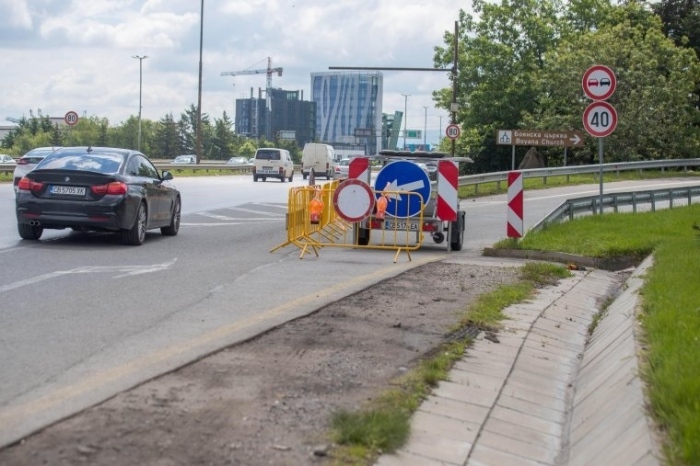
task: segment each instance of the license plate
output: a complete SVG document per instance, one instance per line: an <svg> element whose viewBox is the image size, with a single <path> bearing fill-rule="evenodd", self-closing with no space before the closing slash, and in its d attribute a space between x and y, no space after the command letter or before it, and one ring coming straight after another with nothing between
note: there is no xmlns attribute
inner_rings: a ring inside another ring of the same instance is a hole
<svg viewBox="0 0 700 466"><path fill-rule="evenodd" d="M64 195L79 196L84 196L86 192L86 187L64 186L58 186L54 185L50 187L50 194Z"/></svg>
<svg viewBox="0 0 700 466"><path fill-rule="evenodd" d="M414 222L401 222L385 221L384 229L389 230L412 231L418 231L418 223Z"/></svg>

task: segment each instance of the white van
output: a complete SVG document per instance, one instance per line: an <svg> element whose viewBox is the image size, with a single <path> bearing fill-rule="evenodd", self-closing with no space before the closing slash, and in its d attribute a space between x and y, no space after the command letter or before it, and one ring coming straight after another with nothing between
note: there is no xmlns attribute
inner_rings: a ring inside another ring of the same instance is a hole
<svg viewBox="0 0 700 466"><path fill-rule="evenodd" d="M282 183L286 180L293 181L294 167L289 151L283 149L273 148L261 148L256 150L253 165L253 178L255 183L260 179L265 182L268 177L279 179Z"/></svg>
<svg viewBox="0 0 700 466"><path fill-rule="evenodd" d="M310 173L313 168L315 177L324 177L330 180L334 175L335 165L336 161L334 148L330 145L318 143L306 143L303 148L302 161L302 173L303 179L307 179Z"/></svg>

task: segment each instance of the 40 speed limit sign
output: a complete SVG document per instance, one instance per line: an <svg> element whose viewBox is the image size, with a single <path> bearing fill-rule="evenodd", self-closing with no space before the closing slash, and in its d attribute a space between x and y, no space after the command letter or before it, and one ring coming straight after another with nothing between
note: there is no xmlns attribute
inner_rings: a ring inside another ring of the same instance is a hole
<svg viewBox="0 0 700 466"><path fill-rule="evenodd" d="M587 132L594 137L604 137L610 135L616 128L618 119L616 111L613 106L606 102L602 101L597 101L590 104L585 110L583 116L583 124Z"/></svg>

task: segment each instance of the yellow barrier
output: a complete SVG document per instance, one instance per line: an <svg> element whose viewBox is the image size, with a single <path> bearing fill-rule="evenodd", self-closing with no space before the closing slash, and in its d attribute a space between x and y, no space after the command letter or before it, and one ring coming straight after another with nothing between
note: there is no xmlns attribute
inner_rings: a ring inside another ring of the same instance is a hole
<svg viewBox="0 0 700 466"><path fill-rule="evenodd" d="M341 247L359 249L395 250L394 263L403 250L411 261L410 252L421 247L424 237L422 228L423 220L424 201L419 193L402 191L384 191L385 195L416 196L420 199L420 214L410 218L393 216L388 211L385 220L377 219L374 213L361 222L351 223L340 217L335 209L333 198L339 182L335 181L322 185L290 188L286 222L287 240L269 251L273 252L288 245L294 245L301 249L300 260L308 251L313 251L318 258L320 248L326 247ZM324 207L318 223L312 223L310 204L315 195L319 197Z"/></svg>

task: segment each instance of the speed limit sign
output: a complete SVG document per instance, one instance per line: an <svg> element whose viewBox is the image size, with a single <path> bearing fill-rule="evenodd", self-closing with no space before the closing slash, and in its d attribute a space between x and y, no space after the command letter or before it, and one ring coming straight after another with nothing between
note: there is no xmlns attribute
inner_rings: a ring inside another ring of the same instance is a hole
<svg viewBox="0 0 700 466"><path fill-rule="evenodd" d="M78 123L79 117L76 111L69 111L65 114L64 119L65 123L71 126L72 126Z"/></svg>
<svg viewBox="0 0 700 466"><path fill-rule="evenodd" d="M605 137L612 133L616 128L618 119L616 111L612 105L604 101L597 101L590 104L585 110L583 116L583 124L587 132L594 137Z"/></svg>
<svg viewBox="0 0 700 466"><path fill-rule="evenodd" d="M453 140L457 139L460 135L461 129L460 131L460 127L456 124L449 124L446 129L446 133L445 133L447 137Z"/></svg>

